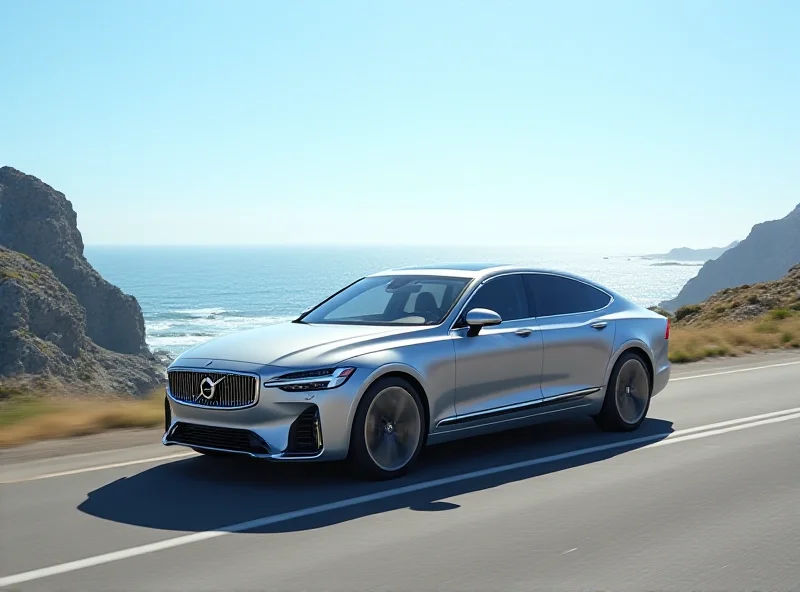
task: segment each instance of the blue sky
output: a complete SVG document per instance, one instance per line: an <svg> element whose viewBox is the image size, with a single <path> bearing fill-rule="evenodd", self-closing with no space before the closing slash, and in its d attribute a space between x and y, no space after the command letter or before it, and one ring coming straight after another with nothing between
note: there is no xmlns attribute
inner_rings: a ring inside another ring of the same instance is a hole
<svg viewBox="0 0 800 592"><path fill-rule="evenodd" d="M0 23L0 162L34 174L65 193L75 206L86 243L301 243L526 244L648 251L680 246L712 246L743 237L755 222L782 217L800 201L800 3L791 1L609 2L315 2L163 0L114 1L5 0Z"/></svg>

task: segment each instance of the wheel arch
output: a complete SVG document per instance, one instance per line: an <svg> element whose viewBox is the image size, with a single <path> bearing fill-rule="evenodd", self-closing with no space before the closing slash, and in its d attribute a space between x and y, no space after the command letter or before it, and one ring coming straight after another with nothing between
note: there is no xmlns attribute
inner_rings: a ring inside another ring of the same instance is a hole
<svg viewBox="0 0 800 592"><path fill-rule="evenodd" d="M652 393L655 374L653 357L645 343L639 340L635 339L624 343L618 348L615 354L610 361L606 371L605 384L607 384L609 380L614 368L621 357L627 353L632 353L641 358L648 372L649 387Z"/></svg>
<svg viewBox="0 0 800 592"><path fill-rule="evenodd" d="M366 392L379 380L393 377L400 378L408 382L417 392L422 403L424 416L423 445L426 444L431 428L431 415L429 402L422 378L414 368L405 364L391 363L375 369L364 381L363 385L358 394L353 400L348 418L347 433L349 438L352 434L353 424L356 412Z"/></svg>

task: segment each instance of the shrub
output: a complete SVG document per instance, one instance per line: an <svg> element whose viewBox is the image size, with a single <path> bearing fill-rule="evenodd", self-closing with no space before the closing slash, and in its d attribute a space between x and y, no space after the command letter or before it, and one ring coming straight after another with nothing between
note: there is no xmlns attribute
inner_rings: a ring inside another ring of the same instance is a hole
<svg viewBox="0 0 800 592"><path fill-rule="evenodd" d="M686 305L679 308L675 313L675 320L679 321L687 317L697 313L702 309L702 306L697 304L693 305Z"/></svg>
<svg viewBox="0 0 800 592"><path fill-rule="evenodd" d="M671 362L676 363L687 363L695 361L695 357L682 350L677 350L669 352L669 358Z"/></svg>
<svg viewBox="0 0 800 592"><path fill-rule="evenodd" d="M711 357L726 356L730 354L731 352L730 348L724 346L716 345L706 346L703 351L704 357Z"/></svg>
<svg viewBox="0 0 800 592"><path fill-rule="evenodd" d="M778 328L776 323L772 321L764 321L755 327L755 330L759 333L778 333Z"/></svg>

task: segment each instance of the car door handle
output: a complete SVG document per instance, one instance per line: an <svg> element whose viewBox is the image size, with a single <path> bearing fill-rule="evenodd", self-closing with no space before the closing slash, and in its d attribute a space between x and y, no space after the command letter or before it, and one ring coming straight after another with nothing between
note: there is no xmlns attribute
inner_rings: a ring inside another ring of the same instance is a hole
<svg viewBox="0 0 800 592"><path fill-rule="evenodd" d="M522 337L527 337L533 333L533 330L529 328L521 328L523 329L518 329L515 333L517 336Z"/></svg>
<svg viewBox="0 0 800 592"><path fill-rule="evenodd" d="M595 329L600 330L604 329L607 325L607 323L605 322L599 322L591 324L593 325L590 326Z"/></svg>

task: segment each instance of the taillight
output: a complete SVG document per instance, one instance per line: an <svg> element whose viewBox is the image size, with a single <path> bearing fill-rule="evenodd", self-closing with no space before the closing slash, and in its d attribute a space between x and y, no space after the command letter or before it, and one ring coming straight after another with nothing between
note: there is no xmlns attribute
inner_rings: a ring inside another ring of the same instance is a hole
<svg viewBox="0 0 800 592"><path fill-rule="evenodd" d="M665 339L668 340L670 336L671 320L672 319L667 318L666 321Z"/></svg>

